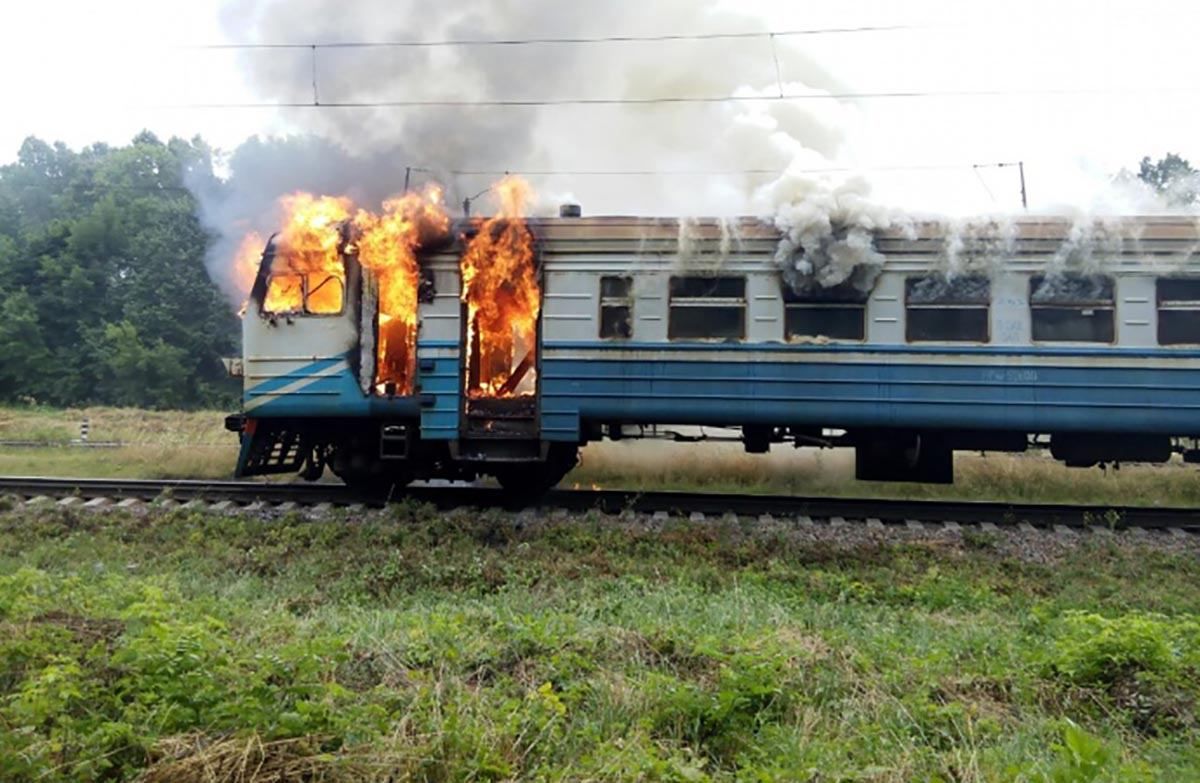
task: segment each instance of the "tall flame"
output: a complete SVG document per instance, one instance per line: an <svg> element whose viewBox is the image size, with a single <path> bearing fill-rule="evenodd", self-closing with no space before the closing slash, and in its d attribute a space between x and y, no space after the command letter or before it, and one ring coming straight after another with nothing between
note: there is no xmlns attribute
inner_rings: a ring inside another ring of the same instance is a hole
<svg viewBox="0 0 1200 783"><path fill-rule="evenodd" d="M265 312L308 312L318 314L336 313L342 309L345 284L345 268L341 257L342 241L341 224L350 217L351 201L343 197L317 196L306 193L296 193L280 199L286 218L277 239L271 279L264 302Z"/></svg>
<svg viewBox="0 0 1200 783"><path fill-rule="evenodd" d="M435 237L447 235L450 221L442 202L442 190L431 184L420 193L409 193L385 201L380 216L360 209L353 220L360 233L357 242L359 262L374 274L378 285L378 335L376 343L376 361L375 386L377 393L412 394L415 372L418 294L420 281L416 252L422 244Z"/></svg>
<svg viewBox="0 0 1200 783"><path fill-rule="evenodd" d="M233 269L231 277L238 291L243 292L248 296L257 275L262 258L264 245L264 240L260 234L254 231L250 231L244 235L235 256ZM243 317L248 307L248 299L244 299L238 314Z"/></svg>
<svg viewBox="0 0 1200 783"><path fill-rule="evenodd" d="M377 394L411 395L414 390L420 270L416 254L431 241L448 237L451 221L444 207L442 189L432 185L417 193L408 193L385 201L381 213L355 208L347 198L298 193L280 199L284 219L274 244L274 255L262 308L265 313L335 314L344 311L347 257L356 254L368 282L373 280L378 290L375 374L371 385ZM461 256L462 298L467 310L467 372L464 378L467 396L471 399L529 397L536 390L537 332L541 295L535 264L534 238L523 216L533 192L524 180L508 176L494 187L502 206L497 215L481 223ZM257 273L262 237L248 233L235 261L238 278L248 290Z"/></svg>
<svg viewBox="0 0 1200 783"><path fill-rule="evenodd" d="M524 219L525 208L533 194L527 181L510 175L493 187L502 204L499 214L483 223L461 258L462 296L468 310L467 371L467 395L471 398L500 398L530 395L534 392L536 373L537 322L540 310L541 294L535 266L533 236Z"/></svg>

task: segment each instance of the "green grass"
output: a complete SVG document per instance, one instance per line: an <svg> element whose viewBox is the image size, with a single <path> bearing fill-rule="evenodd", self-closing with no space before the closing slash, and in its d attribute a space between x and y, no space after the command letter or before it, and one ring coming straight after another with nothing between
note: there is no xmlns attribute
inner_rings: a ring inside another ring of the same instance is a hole
<svg viewBox="0 0 1200 783"><path fill-rule="evenodd" d="M264 519L175 512L93 514L56 508L0 511L0 780L234 780L1091 781L1200 779L1200 596L1196 556L1086 543L1056 563L1038 564L1003 555L988 540L835 547L740 523L646 527L593 518L534 523L496 512L447 514L402 504L369 519Z"/></svg>

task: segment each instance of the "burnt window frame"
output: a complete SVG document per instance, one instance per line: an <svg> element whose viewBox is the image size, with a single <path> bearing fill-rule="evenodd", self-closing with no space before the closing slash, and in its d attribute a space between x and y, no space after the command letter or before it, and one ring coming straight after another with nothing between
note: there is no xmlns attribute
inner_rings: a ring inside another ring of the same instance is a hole
<svg viewBox="0 0 1200 783"><path fill-rule="evenodd" d="M598 325L597 329L598 337L603 340L628 340L633 338L634 326L634 301L633 288L634 280L631 275L599 275L599 282ZM628 334L606 334L604 330L606 325L605 310L624 308L628 312L625 321ZM625 289L622 296L612 296L605 294L605 281L620 281Z"/></svg>
<svg viewBox="0 0 1200 783"><path fill-rule="evenodd" d="M667 335L669 341L678 342L694 341L705 342L741 342L747 340L747 322L748 300L746 295L747 275L718 275L682 274L670 276L668 280L668 312ZM677 309L684 310L690 309L716 311L737 310L739 326L738 335L677 335L675 315ZM712 293L684 290L690 287L703 289L703 281L707 281ZM723 286L732 290L719 291Z"/></svg>
<svg viewBox="0 0 1200 783"><path fill-rule="evenodd" d="M1157 344L1161 346L1192 346L1200 344L1200 329L1196 329L1196 339L1184 340L1164 340L1164 311L1168 313L1181 313L1194 315L1200 322L1200 276L1173 275L1155 278L1156 334ZM1197 288L1196 296L1189 298L1174 296L1167 296L1164 291L1164 284L1181 283L1190 284Z"/></svg>
<svg viewBox="0 0 1200 783"><path fill-rule="evenodd" d="M305 315L305 283L303 274L288 270L279 272L268 271L264 279L264 286L260 309L263 316L290 316ZM289 310L269 310L267 304L273 280L284 277L289 278L297 278L299 281L301 297L301 304L299 309Z"/></svg>
<svg viewBox="0 0 1200 783"><path fill-rule="evenodd" d="M347 305L349 281L349 271L343 259L343 273L341 277L329 272L315 290L310 287L310 278L324 272L297 272L293 271L267 272L261 308L261 313L265 316L337 317L345 314ZM277 311L267 309L267 297L270 291L271 281L277 277L298 277L301 282L301 308L297 310ZM310 293L327 284L330 279L337 279L341 287L340 305L338 311L316 312L310 309Z"/></svg>
<svg viewBox="0 0 1200 783"><path fill-rule="evenodd" d="M992 282L990 278L980 275L967 275L951 279L938 273L906 275L904 282L905 343L916 343L990 344L992 340L991 310L993 299ZM964 337L922 337L914 334L914 320L912 316L914 310L924 312L930 311L983 312L983 339L975 335ZM927 301L913 301L913 289L923 281L939 280L951 288L958 282L969 280L983 283L986 293L984 297L954 296L952 290L945 298Z"/></svg>
<svg viewBox="0 0 1200 783"><path fill-rule="evenodd" d="M784 281L781 286L784 312L784 340L790 343L803 342L806 338L845 342L865 342L867 329L867 311L870 294L848 283L827 287L807 287L798 291ZM822 311L856 311L859 317L857 336L853 337L811 332L792 332L790 314L795 312Z"/></svg>
<svg viewBox="0 0 1200 783"><path fill-rule="evenodd" d="M1117 321L1116 280L1113 276L1105 274L1084 274L1072 272L1068 272L1057 275L1075 281L1098 281L1100 285L1108 287L1109 299L1092 299L1078 298L1049 302L1037 302L1034 294L1050 275L1042 273L1031 275L1028 280L1027 295L1029 310L1031 343L1040 344L1079 344L1112 345L1118 343ZM1107 312L1110 331L1109 339L1060 339L1038 336L1038 312L1056 311L1064 313L1094 311Z"/></svg>

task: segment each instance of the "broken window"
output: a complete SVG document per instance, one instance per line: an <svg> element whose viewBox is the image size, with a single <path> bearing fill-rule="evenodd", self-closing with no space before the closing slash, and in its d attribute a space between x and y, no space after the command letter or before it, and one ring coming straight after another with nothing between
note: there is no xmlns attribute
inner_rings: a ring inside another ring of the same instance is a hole
<svg viewBox="0 0 1200 783"><path fill-rule="evenodd" d="M321 271L303 275L289 272L272 274L269 279L262 312L272 314L285 314L305 312L311 314L337 314L342 311L344 298L344 278L336 273Z"/></svg>
<svg viewBox="0 0 1200 783"><path fill-rule="evenodd" d="M1181 278L1161 278L1156 281L1158 318L1158 341L1160 345L1200 344L1200 277Z"/></svg>
<svg viewBox="0 0 1200 783"><path fill-rule="evenodd" d="M1030 299L1032 334L1033 341L1054 342L1088 342L1111 343L1115 338L1115 312L1114 283L1111 277L1063 273L1051 275L1036 275L1030 278Z"/></svg>
<svg viewBox="0 0 1200 783"><path fill-rule="evenodd" d="M865 313L868 294L850 283L844 283L840 285L827 287L816 286L806 287L798 291L786 284L782 287L785 306L785 335L788 340L816 337L846 340L863 340L865 336Z"/></svg>
<svg viewBox="0 0 1200 783"><path fill-rule="evenodd" d="M267 313L295 313L303 311L303 276L296 274L283 273L271 275L268 281L267 290L263 304L263 311Z"/></svg>
<svg viewBox="0 0 1200 783"><path fill-rule="evenodd" d="M689 276L685 277L671 277L669 282L670 296L668 338L674 340L701 339L742 339L745 335L745 277L711 277Z"/></svg>
<svg viewBox="0 0 1200 783"><path fill-rule="evenodd" d="M938 274L924 277L910 277L905 281L906 304L906 341L913 342L989 342L990 279L984 277L968 276L948 278Z"/></svg>
<svg viewBox="0 0 1200 783"><path fill-rule="evenodd" d="M632 335L632 312L633 306L631 277L603 276L600 280L600 330L599 334L600 338L629 339Z"/></svg>
<svg viewBox="0 0 1200 783"><path fill-rule="evenodd" d="M306 292L306 311L315 314L336 314L341 312L344 295L344 282L343 278L335 274L323 272L310 273L305 276Z"/></svg>

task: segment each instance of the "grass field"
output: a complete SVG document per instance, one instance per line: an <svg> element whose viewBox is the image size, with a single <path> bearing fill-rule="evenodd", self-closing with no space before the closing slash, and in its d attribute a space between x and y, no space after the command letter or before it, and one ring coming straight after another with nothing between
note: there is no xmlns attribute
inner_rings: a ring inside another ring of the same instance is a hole
<svg viewBox="0 0 1200 783"><path fill-rule="evenodd" d="M888 484L854 481L852 452L845 450L820 451L778 446L768 455L746 455L738 444L682 444L628 441L592 444L584 450L581 465L563 482L563 486L651 489L669 488L826 495L849 495L912 498L970 498L1018 501L1071 502L1157 505L1194 505L1200 503L1200 485L1195 467L1176 462L1161 466L1129 465L1120 470L1068 469L1039 451L1024 455L959 453L956 458L956 483L952 486ZM237 437L223 429L224 414L216 411L186 413L99 408L66 411L12 407L0 409L0 439L63 443L78 436L79 420L89 418L92 441L119 441L128 445L118 448L0 447L0 474L161 478L229 478L236 460Z"/></svg>
<svg viewBox="0 0 1200 783"><path fill-rule="evenodd" d="M237 437L223 429L224 414L216 411L189 412L102 408L91 408L60 410L32 407L0 407L0 440L46 443L46 447L0 447L0 474L148 478L227 478L231 476L237 457ZM114 448L81 448L61 445L79 437L80 421L86 418L90 425L89 439L93 442L119 442L126 445Z"/></svg>
<svg viewBox="0 0 1200 783"><path fill-rule="evenodd" d="M1036 781L1043 783L1200 779L1200 593L1197 555L1097 542L1051 549L1012 547L986 535L873 542L809 541L794 531L731 523L651 525L589 517L560 521L491 513L442 514L402 504L371 518L251 518L178 511L96 513L0 506L0 781L29 781L543 781Z"/></svg>

